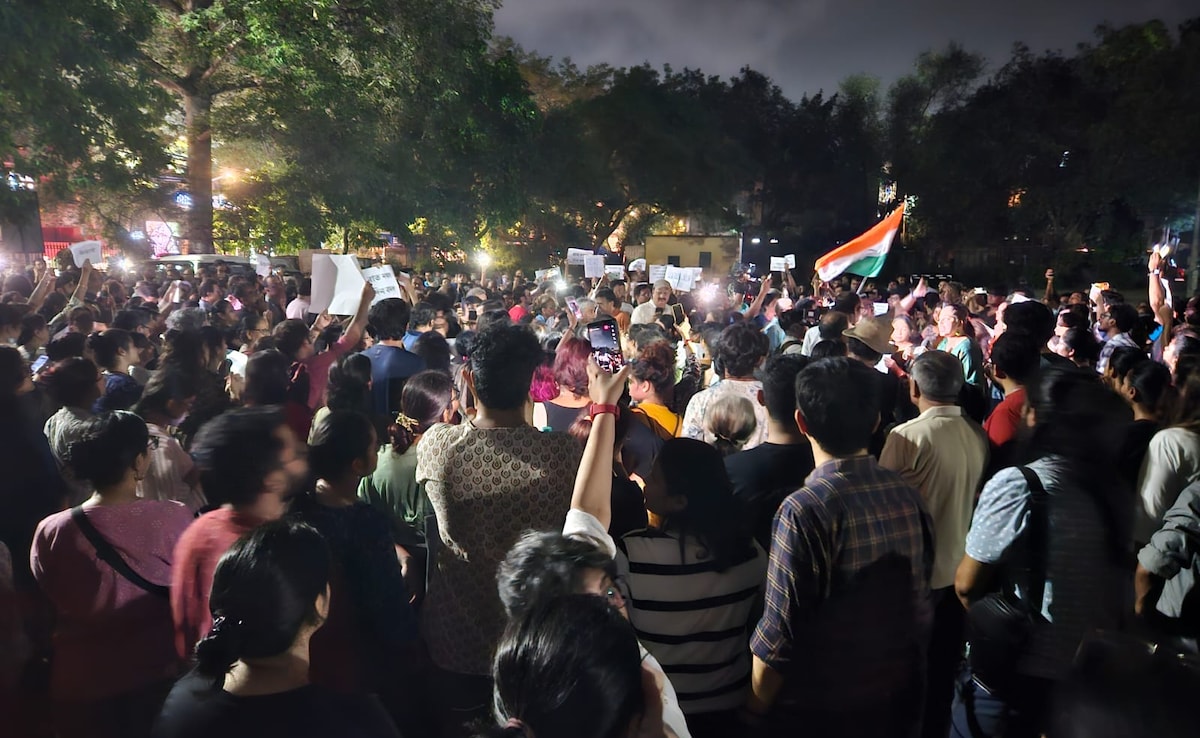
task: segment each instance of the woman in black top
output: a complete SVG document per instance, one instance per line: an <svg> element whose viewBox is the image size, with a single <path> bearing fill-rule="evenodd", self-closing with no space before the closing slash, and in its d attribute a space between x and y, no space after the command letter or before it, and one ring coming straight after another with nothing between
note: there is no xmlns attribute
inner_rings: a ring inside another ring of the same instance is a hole
<svg viewBox="0 0 1200 738"><path fill-rule="evenodd" d="M309 640L325 622L329 612L330 554L319 533L305 524L284 520L264 524L234 544L222 558L215 571L210 604L214 621L209 635L196 646L196 670L178 682L167 699L154 729L155 738L184 738L218 736L229 738L324 738L337 735L352 738L398 738L398 732L377 701L367 696L340 695L308 683Z"/></svg>
<svg viewBox="0 0 1200 738"><path fill-rule="evenodd" d="M404 576L412 557L394 540L392 522L389 517L356 496L361 479L374 471L378 457L378 441L373 425L365 415L335 409L317 423L310 438L309 463L313 482L309 492L293 500L290 516L318 529L331 548L333 564L331 580L331 617L325 629L313 640L311 671L313 682L343 692L378 693L403 729L419 723L412 701L418 686L415 676L419 661L416 622ZM419 574L419 567L412 561L411 574Z"/></svg>

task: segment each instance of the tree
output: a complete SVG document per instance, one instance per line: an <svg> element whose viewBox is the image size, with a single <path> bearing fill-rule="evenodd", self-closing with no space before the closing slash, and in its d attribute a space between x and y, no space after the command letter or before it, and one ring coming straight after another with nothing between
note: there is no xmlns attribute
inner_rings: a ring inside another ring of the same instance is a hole
<svg viewBox="0 0 1200 738"><path fill-rule="evenodd" d="M473 0L363 0L353 3L317 0L301 4L279 0L245 3L222 0L156 0L154 36L140 46L139 65L178 99L183 110L187 152L187 181L192 200L188 233L195 251L211 250L213 133L215 122L230 123L231 132L269 132L298 160L306 152L287 145L324 138L335 141L339 149L321 148L326 155L364 163L378 160L390 124L408 107L450 99L462 91L460 84L473 59L482 55L490 18L490 4ZM388 195L396 192L391 183L359 177L343 181L344 191ZM380 173L376 168L368 168L367 177ZM423 142L409 138L409 145Z"/></svg>
<svg viewBox="0 0 1200 738"><path fill-rule="evenodd" d="M152 177L162 170L166 161L159 128L168 100L134 64L139 42L149 36L153 17L142 7L116 12L107 4L81 0L16 0L0 4L0 28L5 28L5 61L0 66L0 161L11 170L35 178L48 198L61 198L80 189L112 191L121 199L143 195ZM13 204L13 192L0 186L0 210Z"/></svg>

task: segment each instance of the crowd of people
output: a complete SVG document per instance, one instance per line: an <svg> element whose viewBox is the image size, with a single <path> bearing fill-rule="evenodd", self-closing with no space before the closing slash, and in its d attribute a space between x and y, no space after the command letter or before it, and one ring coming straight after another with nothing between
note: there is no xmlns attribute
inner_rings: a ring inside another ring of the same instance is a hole
<svg viewBox="0 0 1200 738"><path fill-rule="evenodd" d="M101 269L37 261L5 270L0 308L0 722L16 736L76 738L242 736L597 738L727 738L792 735L885 737L1196 736L1200 721L1186 698L1199 684L1200 593L1200 296L1174 305L1156 252L1150 257L1147 302L1137 305L1104 286L1059 295L1050 271L1044 292L985 290L923 278L798 284L791 273L711 279L686 292L640 273L594 279L412 274L399 298L378 299L368 283L352 316L311 313L312 282L303 276L257 275L219 261L202 268ZM599 320L615 323L624 360L602 370L587 327Z"/></svg>

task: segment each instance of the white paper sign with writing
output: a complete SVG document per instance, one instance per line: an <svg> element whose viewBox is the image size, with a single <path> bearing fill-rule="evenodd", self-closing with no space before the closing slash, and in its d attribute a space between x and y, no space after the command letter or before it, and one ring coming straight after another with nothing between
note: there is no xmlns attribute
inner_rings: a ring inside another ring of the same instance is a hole
<svg viewBox="0 0 1200 738"><path fill-rule="evenodd" d="M584 271L585 278L599 278L603 277L605 270L604 256L590 254L585 256L583 261Z"/></svg>
<svg viewBox="0 0 1200 738"><path fill-rule="evenodd" d="M670 283L673 289L679 289L680 284L683 279L684 270L675 266L667 266L665 271L664 278L668 283Z"/></svg>
<svg viewBox="0 0 1200 738"><path fill-rule="evenodd" d="M75 266L82 268L85 262L90 260L93 266L100 266L102 261L102 247L101 242L94 240L88 240L70 244L69 249L72 254Z"/></svg>
<svg viewBox="0 0 1200 738"><path fill-rule="evenodd" d="M372 284L376 294L372 302L374 304L384 299L397 298L403 299L404 295L401 290L397 277L390 265L383 265L362 270L362 275L366 281Z"/></svg>
<svg viewBox="0 0 1200 738"><path fill-rule="evenodd" d="M584 265L586 257L593 255L591 251L573 248L568 248L566 262L569 265L577 266Z"/></svg>
<svg viewBox="0 0 1200 738"><path fill-rule="evenodd" d="M561 279L561 271L559 267L554 267L542 270L538 270L535 274L535 281L539 283L547 281L555 281Z"/></svg>
<svg viewBox="0 0 1200 738"><path fill-rule="evenodd" d="M788 269L795 268L797 263L795 254L789 254L785 256L786 264Z"/></svg>
<svg viewBox="0 0 1200 738"><path fill-rule="evenodd" d="M271 264L269 255L260 254L256 256L255 267L257 275L264 278L269 276L271 272Z"/></svg>
<svg viewBox="0 0 1200 738"><path fill-rule="evenodd" d="M611 280L624 279L625 275L624 267L620 265L605 265L604 270L605 274L608 275Z"/></svg>
<svg viewBox="0 0 1200 738"><path fill-rule="evenodd" d="M770 272L783 272L787 270L787 262L785 257L772 256L770 259Z"/></svg>
<svg viewBox="0 0 1200 738"><path fill-rule="evenodd" d="M628 266L629 272L643 272L647 270L647 260L644 258L638 258L630 262Z"/></svg>
<svg viewBox="0 0 1200 738"><path fill-rule="evenodd" d="M334 315L352 315L357 311L365 281L356 257L348 255L333 255L317 253L313 255L312 290L310 312L317 313L327 310Z"/></svg>
<svg viewBox="0 0 1200 738"><path fill-rule="evenodd" d="M648 276L648 280L652 283L660 280L665 279L668 267L665 265L650 265Z"/></svg>

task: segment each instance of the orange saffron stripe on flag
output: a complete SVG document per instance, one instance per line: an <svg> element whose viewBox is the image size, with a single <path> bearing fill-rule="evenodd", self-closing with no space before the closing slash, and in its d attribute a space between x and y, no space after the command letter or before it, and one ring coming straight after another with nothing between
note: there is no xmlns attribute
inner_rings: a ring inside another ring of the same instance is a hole
<svg viewBox="0 0 1200 738"><path fill-rule="evenodd" d="M815 265L818 269L825 264L838 259L848 257L878 244L891 229L898 229L904 213L903 204L884 219L860 236L836 248L818 259Z"/></svg>

